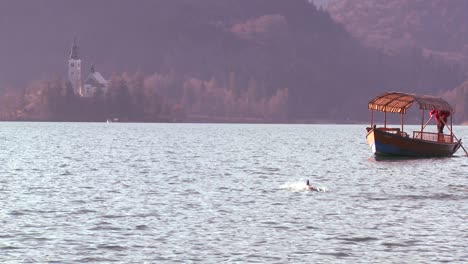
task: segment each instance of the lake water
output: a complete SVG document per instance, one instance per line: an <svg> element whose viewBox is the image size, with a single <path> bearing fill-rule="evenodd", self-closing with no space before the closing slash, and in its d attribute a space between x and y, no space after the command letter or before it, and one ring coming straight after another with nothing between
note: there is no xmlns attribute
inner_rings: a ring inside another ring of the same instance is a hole
<svg viewBox="0 0 468 264"><path fill-rule="evenodd" d="M84 263L88 262L145 263L364 263L468 262L468 159L461 148L453 158L380 161L373 159L365 138L365 125L284 125L69 123L0 123L0 263ZM327 192L309 192L304 184L307 179L316 185L326 188ZM468 140L468 127L454 127L457 136Z"/></svg>

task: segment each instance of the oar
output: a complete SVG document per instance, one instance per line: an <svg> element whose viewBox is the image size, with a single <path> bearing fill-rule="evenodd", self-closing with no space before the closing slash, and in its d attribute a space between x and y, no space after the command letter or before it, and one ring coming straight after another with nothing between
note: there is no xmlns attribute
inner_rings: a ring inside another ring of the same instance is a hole
<svg viewBox="0 0 468 264"><path fill-rule="evenodd" d="M467 157L468 155L468 153L464 147L461 142L455 135L449 126L448 127L443 119L440 119L440 120L450 131L453 136L460 144L460 145L464 151L466 155Z"/></svg>
<svg viewBox="0 0 468 264"><path fill-rule="evenodd" d="M421 131L424 130L424 129L428 124L431 120L432 118L432 116L430 116L430 118L428 120L423 126L421 130ZM421 133L420 131L419 136ZM422 139L422 136L421 137Z"/></svg>
<svg viewBox="0 0 468 264"><path fill-rule="evenodd" d="M424 129L428 124L431 120L432 118L432 116L430 116L430 117L426 123L424 125L422 129L423 131Z"/></svg>

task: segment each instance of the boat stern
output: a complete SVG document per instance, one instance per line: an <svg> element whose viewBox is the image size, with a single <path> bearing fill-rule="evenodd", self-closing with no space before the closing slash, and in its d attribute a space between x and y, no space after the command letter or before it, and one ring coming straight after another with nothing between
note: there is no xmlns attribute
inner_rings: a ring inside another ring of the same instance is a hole
<svg viewBox="0 0 468 264"><path fill-rule="evenodd" d="M371 149L373 154L376 154L375 135L375 130L371 128L372 129L368 129L368 132L366 138L369 145Z"/></svg>

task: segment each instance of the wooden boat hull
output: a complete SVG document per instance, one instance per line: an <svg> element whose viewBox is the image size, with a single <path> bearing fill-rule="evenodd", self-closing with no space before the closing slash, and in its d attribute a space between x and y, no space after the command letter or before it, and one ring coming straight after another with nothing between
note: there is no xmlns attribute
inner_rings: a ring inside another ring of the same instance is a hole
<svg viewBox="0 0 468 264"><path fill-rule="evenodd" d="M378 156L387 156L420 157L448 157L453 155L461 146L461 142L452 142L448 143L424 140L407 137L377 129L370 129L367 135L367 140L374 154Z"/></svg>

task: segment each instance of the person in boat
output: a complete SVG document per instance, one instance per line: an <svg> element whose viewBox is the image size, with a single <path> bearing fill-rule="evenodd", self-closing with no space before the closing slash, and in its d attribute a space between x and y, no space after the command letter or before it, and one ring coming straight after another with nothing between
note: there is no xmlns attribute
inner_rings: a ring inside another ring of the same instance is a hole
<svg viewBox="0 0 468 264"><path fill-rule="evenodd" d="M450 115L450 113L449 111L439 110L435 110L435 109L430 112L430 116L435 118L435 119L437 123L437 127L438 133L439 133L443 134L443 130L447 121L447 119Z"/></svg>
<svg viewBox="0 0 468 264"><path fill-rule="evenodd" d="M308 179L306 183L308 189L312 191L318 191L318 188L314 186L311 184L310 183Z"/></svg>

